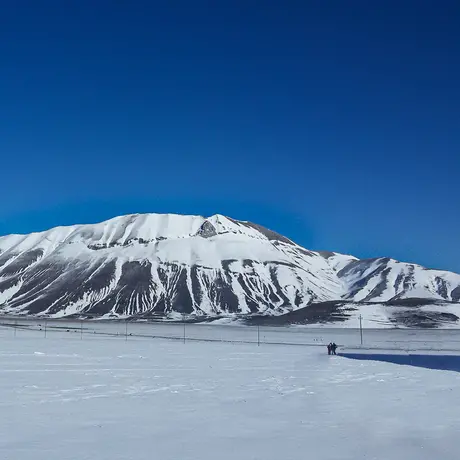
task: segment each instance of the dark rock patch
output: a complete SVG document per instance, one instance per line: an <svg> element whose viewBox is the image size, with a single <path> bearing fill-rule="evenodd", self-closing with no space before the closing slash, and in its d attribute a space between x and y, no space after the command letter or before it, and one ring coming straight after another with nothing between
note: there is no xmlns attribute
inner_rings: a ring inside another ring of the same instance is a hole
<svg viewBox="0 0 460 460"><path fill-rule="evenodd" d="M351 290L347 293L346 298L352 298L358 294L369 282L373 278L379 275L385 271L385 265L379 265L371 272L361 278L351 286ZM355 269L361 275L365 274L364 273L369 267L364 268L364 266L355 267ZM343 270L339 272L339 277L340 277ZM383 285L382 292L386 285ZM354 270L353 273L357 273ZM376 290L378 292L380 288Z"/></svg>
<svg viewBox="0 0 460 460"><path fill-rule="evenodd" d="M452 301L456 302L460 301L460 286L458 286L452 290L451 295Z"/></svg>
<svg viewBox="0 0 460 460"><path fill-rule="evenodd" d="M394 312L392 316L396 324L414 328L435 328L440 326L444 323L458 322L459 317L451 313L431 311L423 311L416 309L412 310L403 310Z"/></svg>
<svg viewBox="0 0 460 460"><path fill-rule="evenodd" d="M265 236L268 240L273 241L278 241L283 242L287 244L295 244L291 240L278 233L268 229L260 225L249 222L244 222L236 220L226 217L235 224L244 226L248 228L252 228L256 230Z"/></svg>
<svg viewBox="0 0 460 460"><path fill-rule="evenodd" d="M448 289L447 284L445 280L439 277L436 277L435 280L437 287L437 293L442 297L445 299L447 299L448 295Z"/></svg>
<svg viewBox="0 0 460 460"><path fill-rule="evenodd" d="M174 288L173 295L171 299L172 309L177 312L185 314L189 314L193 312L193 303L187 283L187 272L185 268L182 268L179 272Z"/></svg>
<svg viewBox="0 0 460 460"><path fill-rule="evenodd" d="M202 237L205 238L209 238L217 235L217 232L214 226L208 221L204 221L197 233L197 235Z"/></svg>
<svg viewBox="0 0 460 460"><path fill-rule="evenodd" d="M14 252L5 252L0 255L0 268L5 265L8 261L16 257L17 257L18 254Z"/></svg>
<svg viewBox="0 0 460 460"><path fill-rule="evenodd" d="M191 267L191 274L192 294L193 298L196 304L200 305L202 301L203 295L200 282L198 271L198 267L195 265Z"/></svg>
<svg viewBox="0 0 460 460"><path fill-rule="evenodd" d="M210 298L213 304L223 310L232 313L237 313L240 309L239 303L239 299L233 291L232 287L222 276L218 275L215 279L209 286L208 290Z"/></svg>
<svg viewBox="0 0 460 460"><path fill-rule="evenodd" d="M18 278L14 277L15 278L10 278L6 280L0 281L0 293L5 292L5 291L10 289L17 285L20 281Z"/></svg>
<svg viewBox="0 0 460 460"><path fill-rule="evenodd" d="M385 305L391 306L408 307L424 306L427 305L436 304L441 302L435 299L415 298L408 298L400 299L396 298L385 302Z"/></svg>
<svg viewBox="0 0 460 460"><path fill-rule="evenodd" d="M21 254L11 263L0 270L0 274L5 277L19 274L23 272L31 265L38 261L43 255L43 249L35 249Z"/></svg>
<svg viewBox="0 0 460 460"><path fill-rule="evenodd" d="M335 254L335 253L330 251L326 251L322 250L323 251L318 251L318 252L323 258L328 259L334 256Z"/></svg>
<svg viewBox="0 0 460 460"><path fill-rule="evenodd" d="M281 315L273 316L261 316L255 315L245 320L246 324L253 325L282 326L293 324L310 324L338 322L345 322L350 316L350 311L355 310L350 308L348 309L344 308L343 302L327 302L313 303L304 307Z"/></svg>
<svg viewBox="0 0 460 460"><path fill-rule="evenodd" d="M372 290L365 298L364 301L368 301L378 297L384 292L388 285L388 276L391 271L391 269L389 268L385 268L381 273L381 280Z"/></svg>

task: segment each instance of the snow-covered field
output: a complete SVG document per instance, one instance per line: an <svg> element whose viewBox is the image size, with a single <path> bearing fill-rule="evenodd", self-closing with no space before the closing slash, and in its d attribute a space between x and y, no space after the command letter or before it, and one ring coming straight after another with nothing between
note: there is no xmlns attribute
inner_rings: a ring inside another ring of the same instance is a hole
<svg viewBox="0 0 460 460"><path fill-rule="evenodd" d="M344 460L377 459L408 460L457 459L460 397L460 373L326 356L323 347L289 346L247 343L180 341L131 336L126 340L120 336L63 332L48 333L45 340L43 331L18 331L15 338L12 328L0 328L0 459L10 460L90 460L188 460L305 460Z"/></svg>

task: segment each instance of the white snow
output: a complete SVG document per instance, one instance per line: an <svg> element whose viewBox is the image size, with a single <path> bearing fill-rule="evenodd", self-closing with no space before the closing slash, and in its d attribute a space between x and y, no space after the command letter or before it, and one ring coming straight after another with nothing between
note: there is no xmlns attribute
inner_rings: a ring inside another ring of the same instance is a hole
<svg viewBox="0 0 460 460"><path fill-rule="evenodd" d="M22 285L21 281L18 282L18 283L1 292L0 293L0 304L5 303L19 291Z"/></svg>
<svg viewBox="0 0 460 460"><path fill-rule="evenodd" d="M65 460L86 459L109 460L216 460L254 459L259 460L356 460L379 459L404 460L456 460L458 456L458 409L460 402L460 373L433 370L369 361L358 361L326 356L323 347L308 347L218 343L180 342L160 340L94 338L86 334L82 340L49 335L46 339L21 330L15 339L10 330L0 329L0 458L19 460Z"/></svg>

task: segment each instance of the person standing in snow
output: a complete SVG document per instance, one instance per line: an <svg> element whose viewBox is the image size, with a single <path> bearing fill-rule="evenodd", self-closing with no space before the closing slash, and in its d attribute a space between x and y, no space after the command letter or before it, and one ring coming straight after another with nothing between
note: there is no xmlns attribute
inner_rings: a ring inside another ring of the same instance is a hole
<svg viewBox="0 0 460 460"><path fill-rule="evenodd" d="M336 355L337 344L336 346L335 342L331 344L331 350L333 355Z"/></svg>
<svg viewBox="0 0 460 460"><path fill-rule="evenodd" d="M330 343L327 345L328 355L331 355L332 348L332 344Z"/></svg>

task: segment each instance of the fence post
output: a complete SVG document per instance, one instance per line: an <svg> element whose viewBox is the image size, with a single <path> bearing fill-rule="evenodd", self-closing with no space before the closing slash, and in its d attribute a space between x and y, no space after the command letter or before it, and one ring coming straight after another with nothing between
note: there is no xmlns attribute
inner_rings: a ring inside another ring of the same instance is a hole
<svg viewBox="0 0 460 460"><path fill-rule="evenodd" d="M360 325L360 341L362 347L363 344L363 338L362 321L362 316L360 313L359 317Z"/></svg>
<svg viewBox="0 0 460 460"><path fill-rule="evenodd" d="M80 320L80 329L81 341L83 337L83 320Z"/></svg>
<svg viewBox="0 0 460 460"><path fill-rule="evenodd" d="M185 314L182 315L183 323L183 342L185 345L186 339L186 329Z"/></svg>
<svg viewBox="0 0 460 460"><path fill-rule="evenodd" d="M47 322L45 318L44 325L44 336L46 339L47 335Z"/></svg>
<svg viewBox="0 0 460 460"><path fill-rule="evenodd" d="M16 337L17 333L17 320L15 320L14 329L14 337Z"/></svg>
<svg viewBox="0 0 460 460"><path fill-rule="evenodd" d="M128 337L128 319L126 319L125 326L125 341L127 341Z"/></svg>
<svg viewBox="0 0 460 460"><path fill-rule="evenodd" d="M259 347L260 345L260 325L257 325L257 343Z"/></svg>

